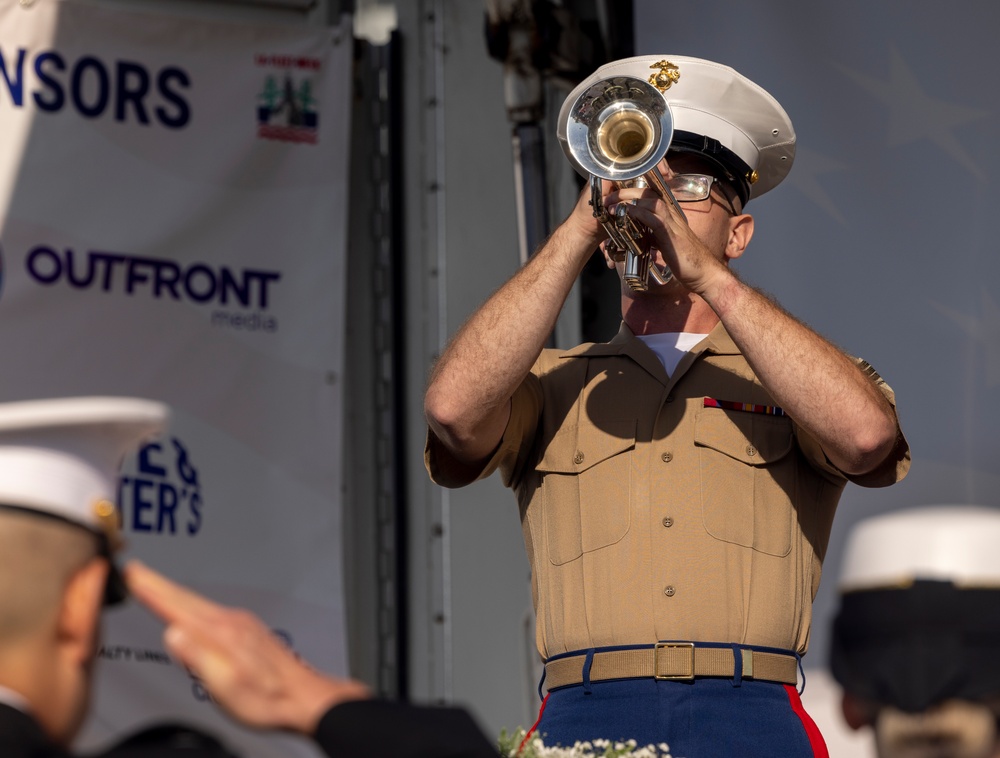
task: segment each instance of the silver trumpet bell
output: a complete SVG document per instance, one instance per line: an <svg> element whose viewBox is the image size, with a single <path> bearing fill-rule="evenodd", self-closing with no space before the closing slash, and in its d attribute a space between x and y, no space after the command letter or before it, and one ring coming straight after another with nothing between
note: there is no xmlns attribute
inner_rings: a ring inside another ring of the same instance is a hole
<svg viewBox="0 0 1000 758"><path fill-rule="evenodd" d="M642 244L648 228L629 217L627 204L619 204L613 216L603 204L602 180L608 180L620 187L651 187L666 201L678 207L657 166L668 150L673 132L673 121L669 107L660 91L643 79L621 76L601 80L586 89L571 103L567 100L561 112L567 122L559 128L560 136L565 133L564 150L576 169L589 177L593 212L609 236L607 251L612 261L623 262L622 279L634 291L646 291L650 279L659 284L667 283L672 275L668 268L661 269L653 262L648 243Z"/></svg>

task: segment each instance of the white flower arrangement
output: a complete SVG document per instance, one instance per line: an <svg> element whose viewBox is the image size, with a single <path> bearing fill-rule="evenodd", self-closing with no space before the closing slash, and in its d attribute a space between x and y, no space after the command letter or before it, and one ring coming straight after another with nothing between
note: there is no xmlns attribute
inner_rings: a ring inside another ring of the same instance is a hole
<svg viewBox="0 0 1000 758"><path fill-rule="evenodd" d="M502 758L624 758L671 758L670 749L666 743L639 747L635 740L619 741L596 739L591 741L577 742L571 747L554 746L546 747L541 736L534 733L525 741L526 732L522 727L509 734L503 729L498 740L498 748Z"/></svg>

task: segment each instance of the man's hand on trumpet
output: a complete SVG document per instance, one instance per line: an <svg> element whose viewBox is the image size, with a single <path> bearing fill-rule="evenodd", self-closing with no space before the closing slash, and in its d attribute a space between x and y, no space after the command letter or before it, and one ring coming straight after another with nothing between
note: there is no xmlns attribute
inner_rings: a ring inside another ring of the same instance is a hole
<svg viewBox="0 0 1000 758"><path fill-rule="evenodd" d="M703 199L673 203L663 197L653 188L623 188L609 194L605 202L627 202L629 215L651 231L653 261L669 268L677 281L687 289L710 300L714 292L732 280L733 276L728 267L729 262L741 256L753 232L753 218L744 214L735 214L734 202L723 190L724 185L706 172L707 165L682 153L670 158L678 168L672 168L664 159L658 167L667 186L683 184L682 176L704 177L708 180L708 195Z"/></svg>

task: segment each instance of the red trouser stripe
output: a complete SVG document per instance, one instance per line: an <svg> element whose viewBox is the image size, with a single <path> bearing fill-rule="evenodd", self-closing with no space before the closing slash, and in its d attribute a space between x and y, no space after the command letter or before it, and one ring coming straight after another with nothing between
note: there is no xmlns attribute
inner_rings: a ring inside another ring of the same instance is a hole
<svg viewBox="0 0 1000 758"><path fill-rule="evenodd" d="M540 706L538 717L535 722L525 735L517 750L516 755L520 756L525 747L532 735L536 730L542 718L549 695L547 693Z"/></svg>
<svg viewBox="0 0 1000 758"><path fill-rule="evenodd" d="M814 755L818 758L829 758L829 753L821 733L814 721L805 710L796 688L791 685L783 685L788 697L793 711L801 721L805 730Z"/></svg>

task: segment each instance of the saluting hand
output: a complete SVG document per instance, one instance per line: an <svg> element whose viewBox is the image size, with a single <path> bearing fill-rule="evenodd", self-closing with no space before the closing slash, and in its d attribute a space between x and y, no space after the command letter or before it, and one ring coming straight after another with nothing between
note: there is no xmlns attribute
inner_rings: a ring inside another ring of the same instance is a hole
<svg viewBox="0 0 1000 758"><path fill-rule="evenodd" d="M313 734L323 714L336 703L370 697L368 689L359 682L324 675L305 664L254 615L246 610L220 605L170 580L137 561L130 561L123 572L132 595L165 622L164 643L170 654L197 676L218 704L237 721L252 727L290 730L305 735Z"/></svg>

